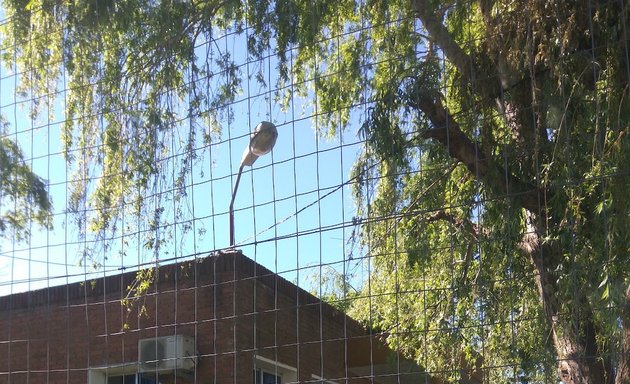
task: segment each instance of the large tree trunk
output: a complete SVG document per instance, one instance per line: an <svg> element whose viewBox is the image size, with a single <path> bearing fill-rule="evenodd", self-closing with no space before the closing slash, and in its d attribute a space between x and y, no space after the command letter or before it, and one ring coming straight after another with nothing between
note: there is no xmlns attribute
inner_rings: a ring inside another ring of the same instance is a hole
<svg viewBox="0 0 630 384"><path fill-rule="evenodd" d="M521 244L521 250L528 256L533 268L539 293L547 322L551 328L554 346L558 360L558 374L561 381L565 384L599 384L612 383L612 375L607 368L610 364L602 359L597 347L596 338L596 331L593 321L593 314L589 305L583 294L577 289L577 294L581 296L574 299L574 305L580 308L571 308L566 315L559 304L557 281L555 272L561 251L549 244L542 244L540 240L541 228L536 224L538 220L535 214L527 211L527 230Z"/></svg>
<svg viewBox="0 0 630 384"><path fill-rule="evenodd" d="M622 322L621 343L621 352L617 368L617 372L615 382L617 384L630 384L630 284L625 291L625 305L622 312L623 316Z"/></svg>

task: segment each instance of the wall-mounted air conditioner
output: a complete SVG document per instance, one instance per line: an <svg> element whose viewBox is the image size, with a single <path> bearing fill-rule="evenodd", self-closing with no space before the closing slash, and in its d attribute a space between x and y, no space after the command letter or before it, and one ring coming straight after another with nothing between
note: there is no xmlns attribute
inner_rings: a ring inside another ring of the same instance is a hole
<svg viewBox="0 0 630 384"><path fill-rule="evenodd" d="M140 372L157 372L179 370L190 371L194 370L197 360L197 355L195 345L194 338L179 335L153 338L139 340L138 346L139 362L139 368Z"/></svg>

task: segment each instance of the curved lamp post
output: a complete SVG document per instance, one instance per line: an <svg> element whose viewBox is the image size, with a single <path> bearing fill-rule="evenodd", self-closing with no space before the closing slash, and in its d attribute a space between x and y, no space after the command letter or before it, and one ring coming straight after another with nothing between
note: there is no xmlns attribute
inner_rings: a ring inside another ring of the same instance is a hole
<svg viewBox="0 0 630 384"><path fill-rule="evenodd" d="M250 142L243 154L240 164L229 207L229 225L230 247L234 247L235 243L234 230L234 211L233 207L235 198L244 166L252 166L258 157L266 154L270 152L275 144L278 134L276 127L273 123L266 121L261 121L256 127L250 138Z"/></svg>

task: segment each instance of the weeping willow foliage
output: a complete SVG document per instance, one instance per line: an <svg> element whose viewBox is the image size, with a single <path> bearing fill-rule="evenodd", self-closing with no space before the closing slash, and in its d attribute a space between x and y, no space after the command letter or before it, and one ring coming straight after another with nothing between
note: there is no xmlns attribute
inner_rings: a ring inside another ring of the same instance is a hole
<svg viewBox="0 0 630 384"><path fill-rule="evenodd" d="M44 180L35 174L30 167L26 164L24 154L17 144L6 133L8 124L0 117L0 158L0 207L0 237L8 234L15 240L19 241L26 240L30 237L33 223L44 228L52 228L52 223L50 215L52 208Z"/></svg>
<svg viewBox="0 0 630 384"><path fill-rule="evenodd" d="M2 63L21 72L20 90L47 104L64 79L66 123L63 132L66 158L75 171L69 208L87 232L102 234L116 230L122 207L153 225L161 223L161 211L145 204L146 192L165 178L162 160L170 155L173 125L183 117L194 117L219 131L221 122L231 118L224 107L238 95L245 75L229 54L216 51L200 58L196 45L211 43L218 30L246 36L248 57L255 62L271 52L278 58L277 101L288 107L291 98L306 98L317 108L316 126L331 136L348 127L357 127L368 143L354 170L361 240L369 257L370 277L347 310L374 330L385 333L391 345L446 381L483 373L488 381L557 382L623 382L625 330L630 247L629 184L630 144L628 122L630 116L627 5L592 1L350 1L214 1L4 0L3 5L8 22L1 26ZM208 128L191 125L187 140L192 145ZM179 173L191 167L195 152L191 149ZM158 250L163 239L149 238L145 246ZM34 116L50 107L35 103Z"/></svg>
<svg viewBox="0 0 630 384"><path fill-rule="evenodd" d="M370 256L371 279L350 313L389 335L390 342L431 370L442 371L449 381L479 374L481 366L496 367L482 374L493 383L508 378L530 382L557 382L559 376L566 383L626 382L628 378L620 373L628 365L627 348L627 317L629 273L629 211L623 197L628 195L629 125L627 35L624 31L628 10L585 2L528 2L520 5L510 2L455 2L439 5L417 0L414 10L428 30L429 40L441 48L406 63L397 79L378 89L382 96L363 125L371 145L355 170L372 189L360 185L355 194L367 218L387 218L364 223L362 235ZM446 63L436 59L444 54Z"/></svg>

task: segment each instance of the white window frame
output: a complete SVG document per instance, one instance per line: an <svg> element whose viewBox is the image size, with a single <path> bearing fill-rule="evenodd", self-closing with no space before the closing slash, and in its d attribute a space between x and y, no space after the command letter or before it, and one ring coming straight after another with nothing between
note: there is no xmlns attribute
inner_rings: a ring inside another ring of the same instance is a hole
<svg viewBox="0 0 630 384"><path fill-rule="evenodd" d="M255 371L260 370L280 377L283 384L297 383L297 369L291 366L259 355L254 355L254 365L253 370Z"/></svg>
<svg viewBox="0 0 630 384"><path fill-rule="evenodd" d="M88 369L88 384L107 384L108 376L123 376L128 375L139 374L139 366L137 362L122 364L113 366L97 367Z"/></svg>
<svg viewBox="0 0 630 384"><path fill-rule="evenodd" d="M315 380L316 380L321 383L332 384L337 384L337 383L324 379L324 378L314 374L311 374L311 378Z"/></svg>

